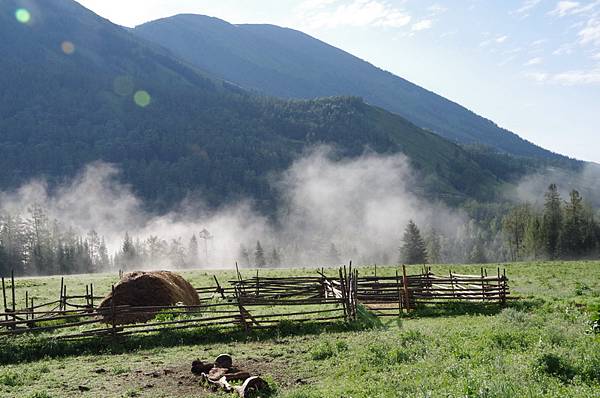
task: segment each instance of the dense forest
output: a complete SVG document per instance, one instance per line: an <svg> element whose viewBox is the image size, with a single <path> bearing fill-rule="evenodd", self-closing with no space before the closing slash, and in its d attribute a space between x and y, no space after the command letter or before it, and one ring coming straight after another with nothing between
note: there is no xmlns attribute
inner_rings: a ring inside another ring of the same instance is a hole
<svg viewBox="0 0 600 398"><path fill-rule="evenodd" d="M0 174L0 189L15 189L32 179L43 177L53 186L68 181L90 162L103 161L116 165L122 172L121 177L152 210L168 211L189 195L201 196L211 207L244 198L254 198L263 212L276 207L277 194L268 183L269 175L285 170L305 151L320 145L334 146L340 158L357 156L369 151L383 154L404 153L422 178L414 190L429 198L441 198L449 204L461 204L468 200L494 201L502 185L551 164L576 169L581 164L557 158L531 159L500 155L497 151L463 147L418 127L401 117L370 105L355 97L340 97L301 101L272 99L255 95L229 83L211 78L204 72L179 61L167 51L138 38L129 31L108 22L71 0L31 1L31 19L27 24L15 20L14 11L21 3L14 0L0 2L0 87L0 170L11 170ZM69 40L69 51L64 51L65 40Z"/></svg>
<svg viewBox="0 0 600 398"><path fill-rule="evenodd" d="M490 121L451 101L330 45L299 31L271 25L234 25L215 18L190 14L174 16L143 24L132 30L134 34L165 47L182 59L214 75L239 84L243 87L278 97L311 99L339 95L353 95L362 97L370 104L376 105L405 118L418 126L434 132L451 141L463 144L482 144L513 155L568 161L565 157L543 149L500 127Z"/></svg>
<svg viewBox="0 0 600 398"><path fill-rule="evenodd" d="M426 225L422 226L424 232L411 220L402 236L398 236L398 251L394 253L382 253L376 258L367 258L345 242L333 242L323 239L310 248L299 247L292 242L279 241L271 236L259 237L258 241L240 242L238 247L230 248L241 267L311 266L338 265L351 259L356 263L365 264L373 263L388 264L397 262L409 264L436 263L480 263L530 260L587 259L600 257L600 224L598 220L598 209L594 209L574 190L566 200L559 196L557 186L552 184L546 193L544 206L540 209L526 203L503 208L489 220L473 220L463 225L457 225L455 233L444 235ZM59 220L51 220L42 206L33 206L25 216L4 213L0 215L0 274L6 275L13 269L17 275L36 275L82 273L147 268L196 268L234 265L211 263L212 240L222 238L203 228L190 236L181 237L168 241L158 236L134 237L125 231L121 246L110 252L105 243L105 237L100 236L93 230L83 234L63 226ZM310 259L303 255L309 249Z"/></svg>

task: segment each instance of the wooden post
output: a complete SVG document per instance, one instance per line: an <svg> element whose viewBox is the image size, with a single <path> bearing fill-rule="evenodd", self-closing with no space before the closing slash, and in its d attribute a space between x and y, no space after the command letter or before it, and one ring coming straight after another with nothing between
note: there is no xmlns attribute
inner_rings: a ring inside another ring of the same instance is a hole
<svg viewBox="0 0 600 398"><path fill-rule="evenodd" d="M7 313L7 299L5 285L5 278L3 277L1 278L2 286L2 287L4 311L5 314ZM5 320L6 321L8 321L8 315L5 315Z"/></svg>
<svg viewBox="0 0 600 398"><path fill-rule="evenodd" d="M94 284L90 283L90 300L91 308L93 311L94 307L94 294L93 285Z"/></svg>
<svg viewBox="0 0 600 398"><path fill-rule="evenodd" d="M239 287L235 287L234 290L235 290L236 300L238 305L238 309L240 313L240 317L242 325L245 331L248 332L250 331L250 326L248 322L246 320L245 314L245 310L242 305L240 298ZM237 267L237 262L236 264L236 269Z"/></svg>
<svg viewBox="0 0 600 398"><path fill-rule="evenodd" d="M111 300L111 316L112 332L112 336L115 337L116 335L116 321L115 300L115 289L113 284L111 290L112 291Z"/></svg>
<svg viewBox="0 0 600 398"><path fill-rule="evenodd" d="M497 286L500 302L502 299L502 280L499 267L497 267Z"/></svg>
<svg viewBox="0 0 600 398"><path fill-rule="evenodd" d="M409 292L408 285L408 279L406 269L406 267L403 263L403 283L406 305L407 312L410 312L411 307L410 302Z"/></svg>
<svg viewBox="0 0 600 398"><path fill-rule="evenodd" d="M454 280L451 269L450 271L449 269L450 280L451 282L451 287L453 298L456 298L455 290L454 285Z"/></svg>
<svg viewBox="0 0 600 398"><path fill-rule="evenodd" d="M29 320L28 310L29 298L28 291L26 291L25 294L25 312L26 320Z"/></svg>
<svg viewBox="0 0 600 398"><path fill-rule="evenodd" d="M258 299L259 295L259 271L257 268L256 273L256 289L255 294Z"/></svg>
<svg viewBox="0 0 600 398"><path fill-rule="evenodd" d="M64 277L61 277L60 291L59 300L59 311L63 311L63 293L64 281Z"/></svg>
<svg viewBox="0 0 600 398"><path fill-rule="evenodd" d="M503 269L502 286L502 305L505 305L506 303L506 292L507 282L506 273L506 269Z"/></svg>
<svg viewBox="0 0 600 398"><path fill-rule="evenodd" d="M15 315L16 309L16 302L15 285L14 274L14 270L11 270L11 282L12 302L12 317L13 321L17 320ZM13 325L13 330L15 327L15 325Z"/></svg>
<svg viewBox="0 0 600 398"><path fill-rule="evenodd" d="M359 273L358 269L355 269L354 274L353 293L352 291L353 299L353 318L356 322L357 318L357 315L358 297L357 298L358 290L358 277Z"/></svg>
<svg viewBox="0 0 600 398"><path fill-rule="evenodd" d="M35 312L34 303L34 299L32 296L30 300L31 302L31 320L34 320L35 318Z"/></svg>
<svg viewBox="0 0 600 398"><path fill-rule="evenodd" d="M217 286L217 290L220 294L223 300L224 299L225 299L224 291L221 287L217 279L216 275L213 275L213 277Z"/></svg>
<svg viewBox="0 0 600 398"><path fill-rule="evenodd" d="M67 288L66 283L63 287L63 311L66 311L67 309Z"/></svg>
<svg viewBox="0 0 600 398"><path fill-rule="evenodd" d="M85 297L86 303L86 307L89 308L89 287L86 283L86 292Z"/></svg>
<svg viewBox="0 0 600 398"><path fill-rule="evenodd" d="M344 313L344 317L347 322L348 320L348 311L346 299L346 290L344 280L343 272L341 267L340 266L339 271L340 288L342 296L342 302Z"/></svg>
<svg viewBox="0 0 600 398"><path fill-rule="evenodd" d="M400 288L400 282L399 277L398 270L396 270L396 281L398 297L398 305L399 317L403 316L402 315L402 298Z"/></svg>
<svg viewBox="0 0 600 398"><path fill-rule="evenodd" d="M375 264L374 267L374 276L377 277L377 264Z"/></svg>
<svg viewBox="0 0 600 398"><path fill-rule="evenodd" d="M482 296L482 300L484 303L486 299L485 292L485 280L483 267L481 267L481 280Z"/></svg>

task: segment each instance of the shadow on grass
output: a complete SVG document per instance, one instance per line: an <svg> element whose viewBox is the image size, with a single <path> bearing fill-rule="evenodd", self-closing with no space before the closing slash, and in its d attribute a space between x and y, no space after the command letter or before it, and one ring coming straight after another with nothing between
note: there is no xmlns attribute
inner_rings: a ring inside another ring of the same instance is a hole
<svg viewBox="0 0 600 398"><path fill-rule="evenodd" d="M75 340L59 340L50 336L34 336L10 337L0 339L0 365L12 364L36 361L40 359L87 355L122 354L138 350L165 347L200 345L237 342L266 341L286 337L387 328L383 321L360 304L357 310L357 320L351 323L337 322L328 324L320 323L301 323L290 321L283 321L272 328L246 331L234 327L224 328L203 328L176 330L165 329L164 331L144 334L112 337L97 337ZM403 318L443 317L467 315L494 315L499 313L505 308L512 308L522 311L527 311L543 306L543 300L515 300L503 305L481 305L481 303L447 303L443 306L434 306L419 308L403 316Z"/></svg>
<svg viewBox="0 0 600 398"><path fill-rule="evenodd" d="M0 365L21 363L35 361L47 358L54 358L86 355L123 354L138 350L155 348L237 342L266 341L291 336L316 335L324 333L330 333L363 330L371 327L368 322L360 322L348 323L338 322L329 324L319 323L300 323L288 321L282 321L278 325L268 329L253 330L248 332L234 327L226 328L204 328L177 330L167 330L145 334L111 337L94 337L76 340L60 340L45 336L27 336L0 339Z"/></svg>
<svg viewBox="0 0 600 398"><path fill-rule="evenodd" d="M521 311L530 311L534 309L542 307L545 301L538 299L520 299L518 300L511 300L503 305L495 303L486 304L478 303L473 303L457 302L455 303L449 302L442 305L435 305L418 308L403 316L406 318L441 317L446 317L470 315L495 315L507 308L512 308Z"/></svg>

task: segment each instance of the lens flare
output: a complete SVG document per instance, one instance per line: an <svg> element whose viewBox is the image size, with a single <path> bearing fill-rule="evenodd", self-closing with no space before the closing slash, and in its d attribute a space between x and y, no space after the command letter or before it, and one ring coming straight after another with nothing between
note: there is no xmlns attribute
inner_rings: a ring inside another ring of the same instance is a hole
<svg viewBox="0 0 600 398"><path fill-rule="evenodd" d="M65 41L61 44L61 48L63 52L67 55L70 55L74 53L75 51L75 45L71 42L69 41Z"/></svg>
<svg viewBox="0 0 600 398"><path fill-rule="evenodd" d="M16 10L15 15L16 18L18 22L25 24L29 23L31 19L31 15L29 11L27 9L21 8Z"/></svg>
<svg viewBox="0 0 600 398"><path fill-rule="evenodd" d="M143 108L148 106L149 105L151 101L151 97L149 93L143 90L142 90L135 92L134 98L134 102L139 106Z"/></svg>

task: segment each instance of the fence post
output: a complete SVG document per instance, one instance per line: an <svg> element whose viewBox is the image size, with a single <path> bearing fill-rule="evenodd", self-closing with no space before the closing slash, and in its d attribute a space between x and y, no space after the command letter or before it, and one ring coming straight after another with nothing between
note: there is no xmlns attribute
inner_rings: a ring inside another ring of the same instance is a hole
<svg viewBox="0 0 600 398"><path fill-rule="evenodd" d="M66 283L63 287L63 311L66 311L67 309L67 288Z"/></svg>
<svg viewBox="0 0 600 398"><path fill-rule="evenodd" d="M342 295L342 302L344 313L345 320L348 321L348 311L346 299L346 291L342 269L340 266L339 271L340 290Z"/></svg>
<svg viewBox="0 0 600 398"><path fill-rule="evenodd" d="M482 302L484 302L486 301L485 288L485 279L483 267L481 267L481 278L482 296Z"/></svg>
<svg viewBox="0 0 600 398"><path fill-rule="evenodd" d="M236 300L238 305L238 309L240 313L240 319L243 327L246 332L250 332L250 326L246 319L244 312L245 310L242 305L240 296L239 291L239 287L234 287L234 288L236 296Z"/></svg>
<svg viewBox="0 0 600 398"><path fill-rule="evenodd" d="M396 270L396 284L398 296L398 305L399 317L403 316L402 315L402 299L400 287L400 282L399 277L398 270Z"/></svg>
<svg viewBox="0 0 600 398"><path fill-rule="evenodd" d="M12 317L13 321L17 320L15 315L16 309L16 300L15 287L14 270L11 270L11 281L12 301ZM13 330L16 326L17 325L13 325Z"/></svg>
<svg viewBox="0 0 600 398"><path fill-rule="evenodd" d="M8 319L7 310L8 310L7 305L7 299L5 287L5 279L3 276L1 279L2 284L2 288L4 309L5 317L5 321L9 322L8 321Z"/></svg>
<svg viewBox="0 0 600 398"><path fill-rule="evenodd" d="M456 295L454 285L454 280L451 269L450 271L449 269L449 273L451 285L452 294L453 298L456 298Z"/></svg>
<svg viewBox="0 0 600 398"><path fill-rule="evenodd" d="M506 303L506 290L507 284L506 269L503 269L502 286L502 305L505 305Z"/></svg>
<svg viewBox="0 0 600 398"><path fill-rule="evenodd" d="M112 330L111 332L113 337L117 336L116 335L116 318L115 297L115 289L114 285L112 285L111 292L112 292L111 299L111 316Z"/></svg>
<svg viewBox="0 0 600 398"><path fill-rule="evenodd" d="M25 294L25 305L24 310L25 308L25 313L26 321L30 320L29 319L28 309L29 299L28 291L26 291Z"/></svg>
<svg viewBox="0 0 600 398"><path fill-rule="evenodd" d="M259 295L259 271L257 268L256 273L256 285L255 294L258 299Z"/></svg>
<svg viewBox="0 0 600 398"><path fill-rule="evenodd" d="M354 281L353 286L353 317L355 321L357 320L357 316L358 298L358 277L359 273L358 269L355 269Z"/></svg>
<svg viewBox="0 0 600 398"><path fill-rule="evenodd" d="M93 285L94 284L90 283L90 299L91 309L93 313L94 307L94 296Z"/></svg>
<svg viewBox="0 0 600 398"><path fill-rule="evenodd" d="M59 311L63 311L63 293L64 281L64 277L61 277L60 291L59 298Z"/></svg>
<svg viewBox="0 0 600 398"><path fill-rule="evenodd" d="M406 267L403 263L403 281L406 306L407 312L410 312L411 307L410 302L409 292L408 285L408 279L406 269Z"/></svg>

